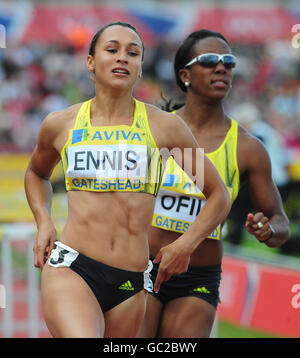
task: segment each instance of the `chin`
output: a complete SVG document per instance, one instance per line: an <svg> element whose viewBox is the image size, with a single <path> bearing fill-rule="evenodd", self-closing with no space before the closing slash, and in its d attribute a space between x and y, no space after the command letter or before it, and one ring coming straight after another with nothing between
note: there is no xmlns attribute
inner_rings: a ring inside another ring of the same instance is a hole
<svg viewBox="0 0 300 358"><path fill-rule="evenodd" d="M228 94L229 93L228 88L224 88L226 89L216 89L212 91L211 92L211 98L219 99L220 100L225 98Z"/></svg>
<svg viewBox="0 0 300 358"><path fill-rule="evenodd" d="M121 78L119 79L115 79L110 82L110 84L112 87L121 88L125 88L134 87L134 86L136 82L133 82L132 79L126 78Z"/></svg>
<svg viewBox="0 0 300 358"><path fill-rule="evenodd" d="M122 83L110 83L110 87L112 90L121 91L126 91L130 89L131 90L132 90L132 86L128 85L128 83L124 83L124 82Z"/></svg>
<svg viewBox="0 0 300 358"><path fill-rule="evenodd" d="M207 98L212 102L219 102L226 98L227 94L227 92L220 92L218 93L214 92L214 93L207 95Z"/></svg>

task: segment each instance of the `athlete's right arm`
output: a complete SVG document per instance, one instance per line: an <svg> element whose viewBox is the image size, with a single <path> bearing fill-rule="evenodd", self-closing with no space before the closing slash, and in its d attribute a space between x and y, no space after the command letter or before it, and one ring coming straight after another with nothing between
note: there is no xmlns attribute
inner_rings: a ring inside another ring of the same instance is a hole
<svg viewBox="0 0 300 358"><path fill-rule="evenodd" d="M42 269L54 245L56 238L56 231L51 216L52 187L49 179L55 166L60 161L60 156L54 145L58 130L55 125L55 114L53 113L46 117L41 126L36 145L32 155L26 172L24 181L27 200L35 219L38 231L35 242L34 249L34 266Z"/></svg>

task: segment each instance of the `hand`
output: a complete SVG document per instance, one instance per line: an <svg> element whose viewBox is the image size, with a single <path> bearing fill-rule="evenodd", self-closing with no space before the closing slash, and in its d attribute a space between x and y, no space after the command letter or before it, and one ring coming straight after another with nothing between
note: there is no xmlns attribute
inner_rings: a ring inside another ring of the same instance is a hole
<svg viewBox="0 0 300 358"><path fill-rule="evenodd" d="M183 246L179 239L166 246L161 248L153 261L155 263L160 263L158 273L155 282L154 286L154 290L156 293L159 291L161 283L170 279L172 275L176 274L180 274L187 271L190 259L191 252L183 247Z"/></svg>
<svg viewBox="0 0 300 358"><path fill-rule="evenodd" d="M54 243L57 239L57 235L56 230L53 224L52 223L42 224L38 231L35 242L35 244L33 249L34 253L34 266L38 268L43 269L44 265L51 254L51 252L54 247Z"/></svg>
<svg viewBox="0 0 300 358"><path fill-rule="evenodd" d="M269 219L261 212L259 212L254 215L250 212L247 217L246 225L245 225L248 232L256 237L259 241L263 241L267 240L270 236L272 232L271 227L270 229Z"/></svg>

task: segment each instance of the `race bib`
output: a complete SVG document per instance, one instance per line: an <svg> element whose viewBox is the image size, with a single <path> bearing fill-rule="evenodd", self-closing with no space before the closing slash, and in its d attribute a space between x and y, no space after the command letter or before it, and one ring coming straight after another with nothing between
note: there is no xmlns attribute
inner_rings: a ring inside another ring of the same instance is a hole
<svg viewBox="0 0 300 358"><path fill-rule="evenodd" d="M89 145L85 146L68 147L68 167L66 173L67 177L80 178L136 178L145 179L147 172L147 146L127 145L102 145L96 146Z"/></svg>
<svg viewBox="0 0 300 358"><path fill-rule="evenodd" d="M143 191L147 179L148 163L148 151L146 141L146 131L137 128L133 129L127 126L118 126L119 129L106 127L100 129L96 127L73 130L70 135L72 145L68 147L66 154L67 156L66 181L68 188L75 190L108 191Z"/></svg>
<svg viewBox="0 0 300 358"><path fill-rule="evenodd" d="M160 189L155 202L154 212L152 220L152 226L166 230L178 232L182 233L186 232L193 223L206 202L205 200L196 197L183 195L180 193ZM219 240L221 236L221 227L220 225L207 237L209 238Z"/></svg>

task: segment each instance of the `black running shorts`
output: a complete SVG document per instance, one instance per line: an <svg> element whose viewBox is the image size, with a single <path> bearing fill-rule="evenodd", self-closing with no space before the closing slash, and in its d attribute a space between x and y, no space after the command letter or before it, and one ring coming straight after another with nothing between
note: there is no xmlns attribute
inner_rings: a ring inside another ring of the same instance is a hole
<svg viewBox="0 0 300 358"><path fill-rule="evenodd" d="M174 275L167 281L162 282L159 292L157 294L149 288L148 292L165 305L170 301L179 298L193 296L205 300L216 308L219 302L219 289L221 277L221 264L218 265L195 267L197 266L189 266L188 271L179 275ZM152 283L154 284L158 271L159 264L153 264L153 267L150 273Z"/></svg>
<svg viewBox="0 0 300 358"><path fill-rule="evenodd" d="M105 312L116 306L125 300L136 294L143 289L148 286L149 274L150 267L144 272L129 271L110 266L79 253L70 247L60 242L56 242L56 246L51 255L48 262L50 266L57 267L68 267L81 276L89 286L95 295L100 305L103 312Z"/></svg>

